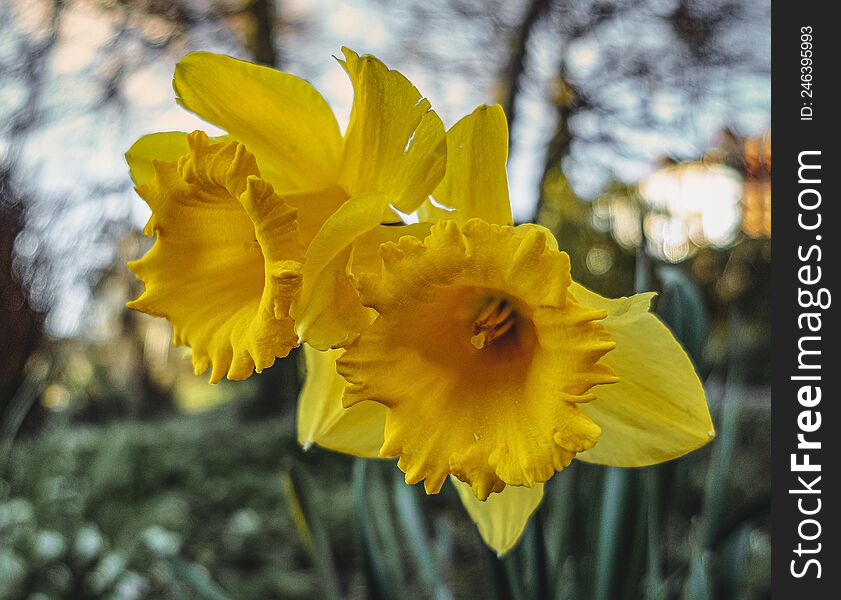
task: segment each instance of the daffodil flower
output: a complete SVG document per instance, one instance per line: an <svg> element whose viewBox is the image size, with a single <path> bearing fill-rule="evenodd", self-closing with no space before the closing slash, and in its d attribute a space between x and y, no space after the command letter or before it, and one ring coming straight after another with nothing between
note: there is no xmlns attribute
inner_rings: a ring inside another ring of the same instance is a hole
<svg viewBox="0 0 841 600"><path fill-rule="evenodd" d="M499 107L482 107L447 132L448 159L446 175L432 195L454 211L445 211L429 202L420 211L427 217L444 216L425 237L408 236L380 245L381 266L353 273L364 304L378 313L371 326L344 349L325 353L307 349L308 378L299 405L299 437L304 446L313 443L365 457L396 457L408 484L422 482L428 493L437 493L449 477L487 544L503 555L513 547L542 498L544 483L574 460L634 468L677 458L709 442L714 433L703 389L687 354L660 320L648 311L652 293L617 299L604 298L571 281L569 259L548 230L531 224L512 227L505 170L507 135L504 115Z"/></svg>
<svg viewBox="0 0 841 600"><path fill-rule="evenodd" d="M130 265L146 288L130 306L171 320L176 343L191 346L196 372L211 368L211 381L248 378L304 340L309 373L299 405L299 436L304 446L314 443L360 456L396 457L408 483L423 482L428 493L438 492L449 477L486 542L501 554L512 548L542 497L543 483L575 459L620 466L642 466L674 458L706 443L714 435L702 387L687 356L662 323L648 311L650 294L609 301L571 281L568 258L548 231L534 224L513 227L506 181L507 127L500 107L481 107L447 132L429 104L406 79L377 60L345 49L342 63L355 90L348 130L342 136L332 112L313 86L289 74L204 52L188 55L176 68L174 85L180 104L228 133L215 141L202 132L153 134L140 139L126 154L137 189L153 210L145 232L157 238L150 253ZM417 211L424 223L402 226L398 214Z"/></svg>
<svg viewBox="0 0 841 600"><path fill-rule="evenodd" d="M153 211L144 233L157 238L150 253L129 265L145 285L145 292L128 306L170 320L175 343L190 346L196 374L211 368L210 381L245 378L268 367L302 340L324 349L345 343L369 325L375 313L361 304L347 273L354 263L374 254L380 242L397 237L402 228L380 226L400 222L395 210L413 212L424 202L444 174L446 149L444 127L426 99L399 72L390 70L379 60L343 49L344 59L339 61L350 77L355 94L349 124L343 136L328 104L308 82L289 74L215 54L193 53L181 60L175 69L174 86L179 104L228 133L216 141L201 133L164 132L142 137L126 154L137 190Z"/></svg>

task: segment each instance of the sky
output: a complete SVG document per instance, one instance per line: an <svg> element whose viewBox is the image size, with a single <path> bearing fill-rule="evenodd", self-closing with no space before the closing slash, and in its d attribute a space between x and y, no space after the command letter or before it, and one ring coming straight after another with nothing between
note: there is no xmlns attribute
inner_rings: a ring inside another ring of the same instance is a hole
<svg viewBox="0 0 841 600"><path fill-rule="evenodd" d="M178 42L160 50L149 50L171 33L165 20L150 19L125 27L120 10L102 9L103 3L75 1L62 17L56 46L47 58L42 94L43 122L23 139L10 138L0 126L0 161L13 150L37 198L28 212L28 227L16 245L22 261L42 251L67 259L48 284L56 299L47 321L49 331L58 336L77 335L91 297L91 272L114 260L114 239L106 233L110 224L127 222L140 229L150 214L148 208L132 191L122 153L140 136L154 131L203 129L212 135L220 131L175 105L170 79L176 62L190 50L209 50L246 58L239 40L219 22L196 26ZM499 68L507 54L498 32L519 19L520 4L503 1L493 19L477 18L454 22L451 15L437 8L444 0L415 1L394 5L371 0L284 0L280 5L287 26L280 36L279 53L284 69L311 81L329 101L342 128L347 123L353 94L348 79L334 59L343 44L361 53L372 53L403 73L423 92L448 127L479 104L497 102ZM617 82L610 96L615 105L610 121L585 113L569 124L580 135L564 165L574 189L584 198L594 198L613 178L636 184L650 173L661 155L696 158L713 145L723 125L747 134L758 134L770 126L770 80L764 74L722 72L709 84L720 87L698 104L691 121L653 130L625 125L621 115L645 101L664 123L686 98L667 87L649 94ZM634 22L607 37L562 46L552 22L548 22L534 35L523 92L518 102L509 163L509 181L515 220L527 220L534 214L545 148L553 128L552 86L560 55L567 56L570 74L583 80L598 75L604 45L634 34ZM16 0L0 8L0 65L13 63L21 43L38 38L48 1ZM26 82L0 73L0 122L27 101ZM586 141L607 126L611 135L638 151L631 157L603 144ZM103 102L102 91L112 79L120 82L116 97ZM760 23L750 43L769 46ZM660 46L668 53L668 36L639 41Z"/></svg>

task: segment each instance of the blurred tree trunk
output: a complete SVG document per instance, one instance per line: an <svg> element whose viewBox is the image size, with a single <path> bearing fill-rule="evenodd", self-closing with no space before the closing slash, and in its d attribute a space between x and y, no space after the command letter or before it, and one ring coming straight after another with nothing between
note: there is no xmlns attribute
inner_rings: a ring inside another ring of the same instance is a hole
<svg viewBox="0 0 841 600"><path fill-rule="evenodd" d="M570 117L577 103L577 92L566 79L562 66L558 77L556 95L554 102L556 109L556 120L552 137L547 145L543 162L544 166L540 181L540 188L538 192L538 201L531 221L538 224L545 197L545 189L547 181L561 174L562 169L561 162L569 154L571 143L573 138L568 125Z"/></svg>
<svg viewBox="0 0 841 600"><path fill-rule="evenodd" d="M507 117L510 132L517 116L516 109L516 101L521 89L521 81L526 69L529 41L536 26L549 11L553 4L553 0L531 0L520 25L512 41L510 57L504 72L502 84L503 96L501 103Z"/></svg>
<svg viewBox="0 0 841 600"><path fill-rule="evenodd" d="M10 406L15 394L26 381L26 364L42 342L44 316L32 306L28 292L14 271L14 243L25 224L25 204L27 191L18 187L16 175L17 156L22 140L40 121L45 68L58 36L58 27L63 8L62 0L52 0L52 10L47 12L44 23L44 34L38 42L29 40L20 46L16 62L20 67L15 76L26 85L26 100L7 117L3 124L9 149L0 165L0 422L9 415L11 409L24 412L19 419L27 419L27 426L35 427L43 413L33 414L29 406ZM32 390L28 402L34 402L36 392Z"/></svg>
<svg viewBox="0 0 841 600"><path fill-rule="evenodd" d="M563 53L572 41L591 35L604 24L619 18L641 5L640 0L630 0L623 2L596 4L589 12L574 11L575 4L566 0L531 0L512 42L511 53L502 84L504 95L502 104L508 118L509 131L512 131L517 117L517 102L523 80L527 75L530 40L540 24L547 19L559 18L557 36L558 51ZM561 169L560 163L569 152L572 138L568 125L569 119L576 111L591 107L591 99L569 81L564 55L559 60L558 72L554 82L553 104L557 107L553 135L546 148L539 193L539 202L532 220L536 222L543 202L544 183ZM509 145L514 138L510 136Z"/></svg>
<svg viewBox="0 0 841 600"><path fill-rule="evenodd" d="M23 227L23 212L20 204L14 196L10 183L11 175L8 169L3 169L0 173L0 418L7 413L12 399L24 380L27 361L38 347L42 336L43 317L32 306L22 283L14 272L14 242Z"/></svg>
<svg viewBox="0 0 841 600"><path fill-rule="evenodd" d="M267 66L279 67L278 53L274 43L274 22L276 15L276 6L274 0L254 0L250 8L254 21L254 29L253 52L256 61Z"/></svg>

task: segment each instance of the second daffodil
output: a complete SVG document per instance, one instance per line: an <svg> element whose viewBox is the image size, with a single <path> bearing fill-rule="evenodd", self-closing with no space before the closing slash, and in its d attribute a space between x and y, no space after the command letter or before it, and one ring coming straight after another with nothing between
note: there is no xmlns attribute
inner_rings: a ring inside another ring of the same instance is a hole
<svg viewBox="0 0 841 600"><path fill-rule="evenodd" d="M401 221L395 211L412 212L422 204L444 174L446 149L443 123L409 80L376 59L344 49L342 64L352 82L354 96L349 125L343 136L328 104L309 83L292 75L225 56L206 53L188 54L176 67L173 84L180 104L228 133L215 140L202 133L165 132L142 137L126 154L137 190L153 210L145 232L157 240L148 255L129 265L146 286L143 294L128 306L170 320L175 343L190 346L196 373L211 369L210 380L241 379L270 366L302 340L323 349L346 342L372 321L373 311L361 305L347 274L356 257L367 255L363 246L400 236L401 228L380 226Z"/></svg>
<svg viewBox="0 0 841 600"><path fill-rule="evenodd" d="M446 174L432 195L452 212L427 202L419 213L426 218L442 217L423 238L408 236L380 245L381 268L354 274L363 303L378 313L372 325L344 349L327 354L308 350L309 379L299 402L299 433L304 444L314 443L363 456L396 457L408 483L422 482L428 494L438 492L449 476L486 542L502 555L513 547L541 499L544 483L574 459L623 467L645 466L676 458L709 442L714 434L704 392L689 358L667 328L649 310L652 293L612 300L601 297L570 280L570 260L547 229L534 225L512 226L505 171L507 127L500 107L481 107L447 132L448 159Z"/></svg>

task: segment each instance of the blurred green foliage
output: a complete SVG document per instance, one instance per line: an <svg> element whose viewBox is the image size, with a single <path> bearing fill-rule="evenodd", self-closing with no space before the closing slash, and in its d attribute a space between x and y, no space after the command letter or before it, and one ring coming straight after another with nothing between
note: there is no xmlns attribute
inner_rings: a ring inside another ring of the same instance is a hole
<svg viewBox="0 0 841 600"><path fill-rule="evenodd" d="M674 598L766 598L768 591L769 548L763 448L767 446L767 412L746 410L737 415L738 426L725 471L707 468L710 460L721 465L716 445L679 461L649 469L623 471L621 484L610 470L578 462L548 483L545 501L517 549L501 561L487 551L448 486L441 495L428 497L416 486L404 486L392 461L367 461L364 476L348 457L316 449L305 453L297 447L289 417L243 422L230 407L191 417L177 417L150 423L124 422L95 427L57 427L17 443L0 489L0 598L358 598L379 596L390 598ZM728 511L718 516L715 536L704 538L709 526L709 478ZM661 578L652 582L652 555ZM652 509L660 535L652 538ZM698 593L698 584L723 593Z"/></svg>
<svg viewBox="0 0 841 600"><path fill-rule="evenodd" d="M183 418L148 424L117 423L98 428L78 427L49 431L16 446L0 506L0 598L41 592L47 597L85 598L116 597L226 597L228 589L233 598L311 598L316 585L286 506L281 481L286 456L299 453L289 422L273 420L242 425L227 410L192 419ZM347 524L350 508L343 490L343 460L321 460L308 454L307 458L330 485L312 490L313 495L330 494L331 511L324 513L331 531L338 546L351 545Z"/></svg>

